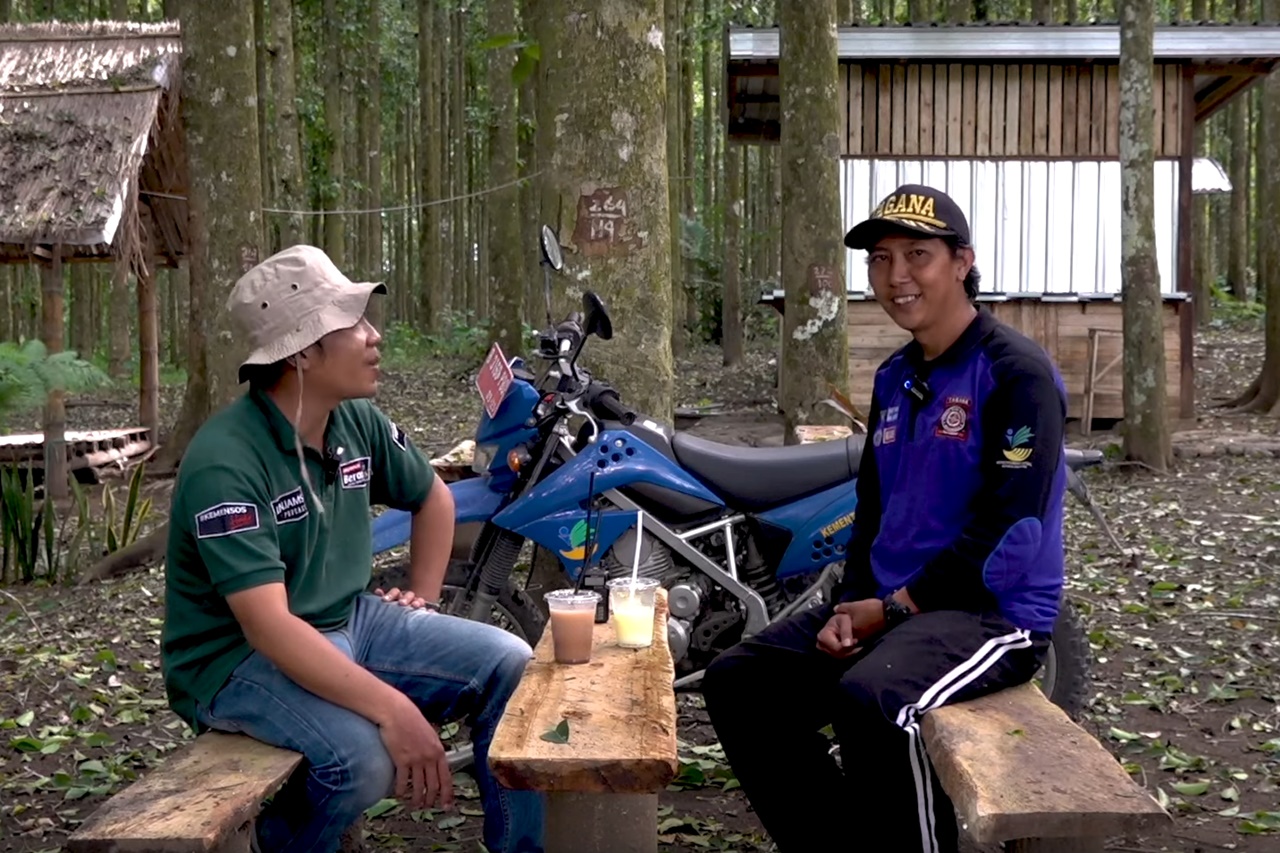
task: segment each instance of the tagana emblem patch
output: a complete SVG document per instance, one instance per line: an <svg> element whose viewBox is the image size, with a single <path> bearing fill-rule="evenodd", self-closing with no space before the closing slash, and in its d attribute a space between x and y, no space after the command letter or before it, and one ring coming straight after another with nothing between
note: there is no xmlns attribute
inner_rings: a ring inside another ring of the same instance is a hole
<svg viewBox="0 0 1280 853"><path fill-rule="evenodd" d="M946 398L945 407L935 432L936 436L963 440L968 437L969 414L972 404L971 398L953 396Z"/></svg>

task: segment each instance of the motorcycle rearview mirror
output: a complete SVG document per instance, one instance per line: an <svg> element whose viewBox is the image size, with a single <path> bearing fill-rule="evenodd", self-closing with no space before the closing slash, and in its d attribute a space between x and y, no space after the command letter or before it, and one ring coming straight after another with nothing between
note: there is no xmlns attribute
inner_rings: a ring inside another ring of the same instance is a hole
<svg viewBox="0 0 1280 853"><path fill-rule="evenodd" d="M544 296L547 324L549 329L553 326L552 309L552 300L549 267L559 272L563 267L563 259L556 234L548 225L542 224L540 231L540 245L542 257L541 264L544 268Z"/></svg>
<svg viewBox="0 0 1280 853"><path fill-rule="evenodd" d="M590 335L594 334L602 340L610 340L612 336L612 329L611 320L602 299L593 291L586 291L583 296L583 304L585 320L584 335Z"/></svg>
<svg viewBox="0 0 1280 853"><path fill-rule="evenodd" d="M557 271L563 269L563 259L557 237L550 227L544 224L541 228L541 246L544 262Z"/></svg>

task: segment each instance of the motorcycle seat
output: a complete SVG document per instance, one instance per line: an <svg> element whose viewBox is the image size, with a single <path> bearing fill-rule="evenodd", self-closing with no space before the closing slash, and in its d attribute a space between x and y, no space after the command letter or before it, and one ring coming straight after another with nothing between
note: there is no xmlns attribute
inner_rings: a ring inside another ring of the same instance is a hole
<svg viewBox="0 0 1280 853"><path fill-rule="evenodd" d="M856 477L865 440L865 435L853 435L845 439L777 447L756 447L723 444L677 431L672 440L672 448L677 461L732 507L744 511L761 511L819 491Z"/></svg>

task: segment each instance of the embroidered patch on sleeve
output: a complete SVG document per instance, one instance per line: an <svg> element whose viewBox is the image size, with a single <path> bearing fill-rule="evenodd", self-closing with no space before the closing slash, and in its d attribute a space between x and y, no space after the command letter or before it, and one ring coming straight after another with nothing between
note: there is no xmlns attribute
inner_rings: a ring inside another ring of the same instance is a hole
<svg viewBox="0 0 1280 853"><path fill-rule="evenodd" d="M340 475L340 484L343 489L362 489L368 487L371 477L370 457L365 456L355 459L342 464L339 469Z"/></svg>
<svg viewBox="0 0 1280 853"><path fill-rule="evenodd" d="M407 437L404 431L393 421L388 421L392 440L394 444L403 451L407 451Z"/></svg>
<svg viewBox="0 0 1280 853"><path fill-rule="evenodd" d="M1035 448L1030 444L1035 435L1029 426L1023 426L1017 430L1007 429L1005 433L1005 439L1009 446L1002 449L1002 453L1005 458L997 461L998 466L1005 468L1028 468L1032 466L1029 460Z"/></svg>
<svg viewBox="0 0 1280 853"><path fill-rule="evenodd" d="M309 509L301 486L276 497L272 502L271 507L276 524L280 525L298 521L306 518L309 514Z"/></svg>
<svg viewBox="0 0 1280 853"><path fill-rule="evenodd" d="M200 539L221 537L243 533L258 529L260 525L258 508L255 504L239 502L224 502L210 507L196 514L196 536Z"/></svg>

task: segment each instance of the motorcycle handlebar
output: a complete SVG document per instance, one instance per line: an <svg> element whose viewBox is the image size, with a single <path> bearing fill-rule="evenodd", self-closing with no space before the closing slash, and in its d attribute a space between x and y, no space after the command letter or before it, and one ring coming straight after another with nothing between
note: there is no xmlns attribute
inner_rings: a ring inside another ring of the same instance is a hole
<svg viewBox="0 0 1280 853"><path fill-rule="evenodd" d="M593 411L600 417L615 420L626 426L632 425L636 418L636 413L628 409L620 400L616 392L611 389L603 389L595 395L592 404Z"/></svg>

